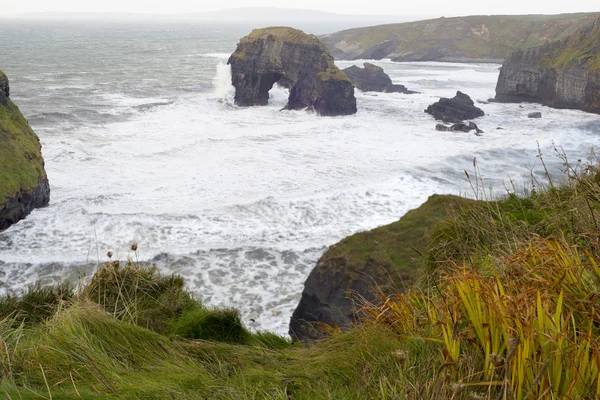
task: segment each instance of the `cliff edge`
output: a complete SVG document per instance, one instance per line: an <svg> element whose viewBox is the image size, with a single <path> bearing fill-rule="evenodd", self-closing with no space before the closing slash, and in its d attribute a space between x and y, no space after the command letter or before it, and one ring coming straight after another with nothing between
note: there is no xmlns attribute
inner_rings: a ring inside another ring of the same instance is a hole
<svg viewBox="0 0 600 400"><path fill-rule="evenodd" d="M521 102L525 101L536 102L552 107L577 109L600 114L600 17L595 22L578 31L564 40L530 49L517 51L511 55L501 68L496 90L496 100L502 102Z"/></svg>
<svg viewBox="0 0 600 400"><path fill-rule="evenodd" d="M267 105L269 97L269 91L276 82L290 90L287 109L313 109L320 115L326 116L349 115L357 112L353 85L343 72L335 64L333 58L327 49L316 36L306 34L299 30L287 27L269 27L255 30L240 40L236 50L230 57L227 63L231 65L232 83L235 88L235 104L242 106Z"/></svg>
<svg viewBox="0 0 600 400"><path fill-rule="evenodd" d="M49 201L50 189L44 166L44 162L41 152L41 145L39 139L17 107L10 99L9 81L5 74L0 70L0 231L4 230L25 217L35 208L47 205Z"/></svg>

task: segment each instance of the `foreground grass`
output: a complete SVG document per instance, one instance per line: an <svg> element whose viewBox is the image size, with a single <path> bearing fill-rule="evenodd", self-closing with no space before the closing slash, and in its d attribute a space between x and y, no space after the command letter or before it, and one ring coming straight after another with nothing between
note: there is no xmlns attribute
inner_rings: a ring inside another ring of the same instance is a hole
<svg viewBox="0 0 600 400"><path fill-rule="evenodd" d="M8 399L382 399L561 399L600 398L600 266L600 243L597 224L600 220L600 170L595 166L571 171L562 183L553 182L522 197L508 195L503 200L468 202L450 212L430 237L423 261L428 276L410 290L381 296L373 302L362 304L362 324L345 333L331 327L331 336L307 348L267 332L251 332L244 327L236 310L207 308L188 294L180 277L160 275L155 269L133 263L108 262L77 290L67 284L50 287L33 286L18 296L8 295L0 299L0 394Z"/></svg>

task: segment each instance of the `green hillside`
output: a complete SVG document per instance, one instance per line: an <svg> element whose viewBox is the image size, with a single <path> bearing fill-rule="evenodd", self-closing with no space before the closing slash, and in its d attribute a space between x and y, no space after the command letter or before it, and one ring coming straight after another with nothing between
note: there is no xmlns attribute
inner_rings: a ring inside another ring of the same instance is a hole
<svg viewBox="0 0 600 400"><path fill-rule="evenodd" d="M578 14L509 16L472 16L437 19L353 29L321 36L322 40L336 59L378 59L389 58L395 61L430 61L501 62L514 50L542 45L551 41L563 39L594 20L598 13L580 13Z"/></svg>

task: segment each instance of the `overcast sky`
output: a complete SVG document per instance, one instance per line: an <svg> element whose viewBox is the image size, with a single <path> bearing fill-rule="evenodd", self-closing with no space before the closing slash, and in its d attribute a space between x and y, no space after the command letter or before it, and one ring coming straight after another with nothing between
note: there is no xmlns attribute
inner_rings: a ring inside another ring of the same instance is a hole
<svg viewBox="0 0 600 400"><path fill-rule="evenodd" d="M302 2L286 0L228 0L226 5L219 1L197 0L36 0L0 0L0 15L10 15L29 12L113 12L167 14L213 11L225 8L248 7L278 7L301 8L333 12L341 14L414 15L447 15L498 14L556 13L600 11L600 3L596 0L572 0L568 1L548 0L503 0L499 1L481 0L460 1L436 0L405 1L393 0L303 0Z"/></svg>

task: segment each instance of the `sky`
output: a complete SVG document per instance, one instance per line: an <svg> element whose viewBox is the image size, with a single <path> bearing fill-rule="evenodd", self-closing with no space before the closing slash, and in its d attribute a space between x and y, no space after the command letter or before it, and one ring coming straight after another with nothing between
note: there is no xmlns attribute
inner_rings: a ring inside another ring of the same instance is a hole
<svg viewBox="0 0 600 400"><path fill-rule="evenodd" d="M228 0L226 5L213 1L199 0L68 0L0 0L0 15L10 16L21 13L38 12L104 12L160 14L172 14L216 11L224 8L259 7L301 8L345 14L368 15L436 15L440 16L486 14L552 14L559 13L600 11L599 0L572 0L568 1L546 0L504 0L500 1L478 0L459 0L455 1L441 0L402 1L394 0L305 0L301 2L288 0Z"/></svg>

